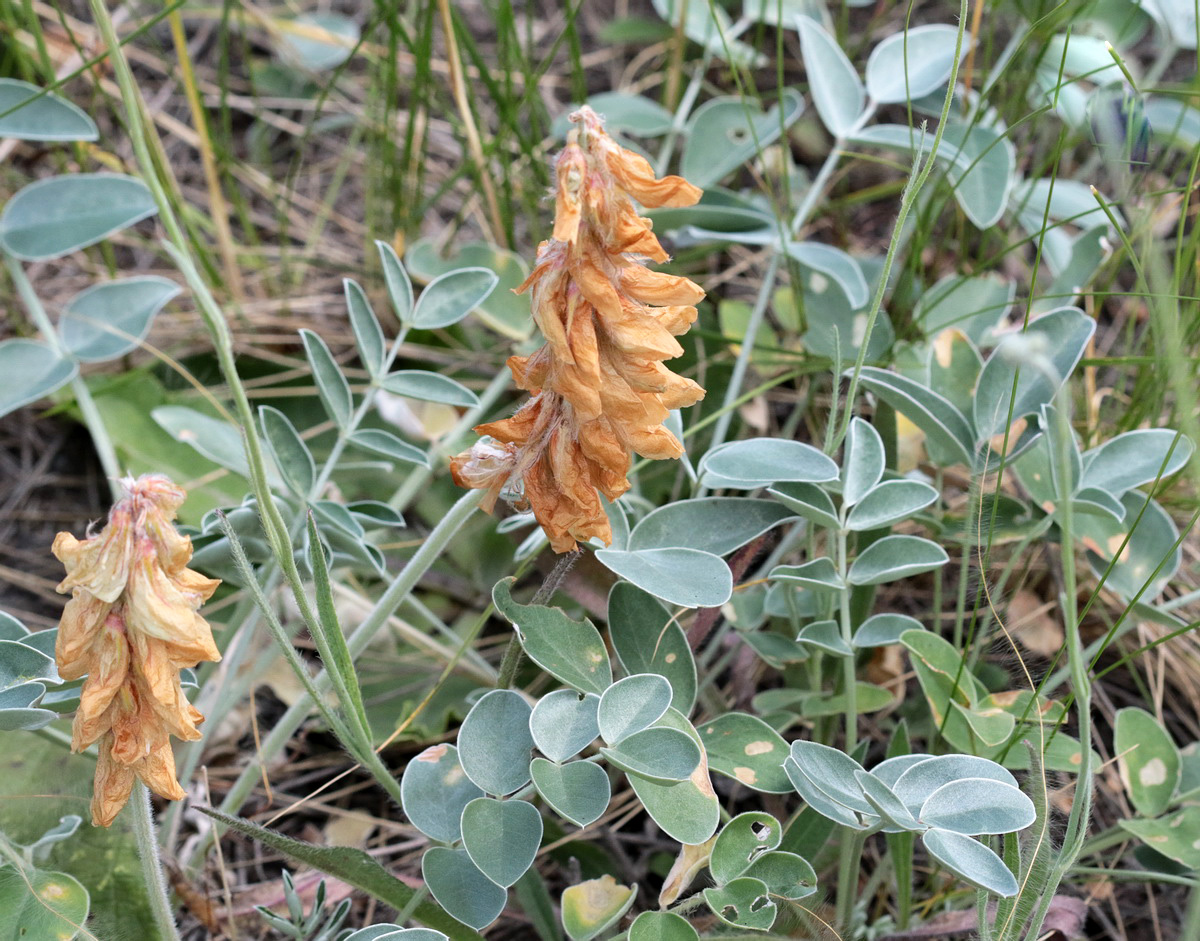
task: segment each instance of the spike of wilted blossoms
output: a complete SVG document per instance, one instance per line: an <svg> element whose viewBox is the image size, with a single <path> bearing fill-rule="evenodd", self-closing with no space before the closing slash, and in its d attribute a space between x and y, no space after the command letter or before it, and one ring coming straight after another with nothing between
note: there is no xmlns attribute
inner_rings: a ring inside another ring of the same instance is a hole
<svg viewBox="0 0 1200 941"><path fill-rule="evenodd" d="M501 491L520 492L558 553L573 550L577 541L596 537L611 544L611 529L597 492L614 501L629 488L627 477L633 452L652 459L679 458L683 445L662 425L670 410L693 404L705 395L699 384L670 372L662 363L684 352L676 338L693 324L703 291L689 279L649 270L642 259L663 262L668 256L652 232L651 222L638 214L633 199L650 208L692 205L702 192L676 175L657 179L645 158L622 148L604 131L601 119L586 106L570 117L576 125L556 163L556 200L553 236L539 246L535 267L520 290L531 290L533 318L547 342L531 356L507 360L517 385L533 397L510 418L475 427L485 438L450 462L457 484L488 491L482 505L490 511Z"/></svg>
<svg viewBox="0 0 1200 941"><path fill-rule="evenodd" d="M220 659L208 623L196 612L220 583L185 567L192 557L191 539L177 532L172 520L187 494L164 476L150 475L121 481L126 494L113 507L101 533L81 541L65 531L57 535L52 550L68 571L57 591L73 593L60 621L55 654L60 674L66 681L86 676L73 726L72 751L80 751L99 741L99 754L92 804L93 824L108 827L130 796L135 776L161 797L178 800L186 795L177 780L170 738L197 740L203 715L188 703L180 684L180 668Z"/></svg>

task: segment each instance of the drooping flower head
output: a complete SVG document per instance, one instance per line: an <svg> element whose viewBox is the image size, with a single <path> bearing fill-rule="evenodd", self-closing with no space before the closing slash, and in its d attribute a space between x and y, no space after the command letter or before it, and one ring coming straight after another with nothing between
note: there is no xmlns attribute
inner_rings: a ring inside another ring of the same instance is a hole
<svg viewBox="0 0 1200 941"><path fill-rule="evenodd" d="M532 396L511 418L475 427L486 438L450 462L458 485L488 491L482 506L490 511L503 491L530 507L558 553L573 550L577 541L596 537L611 544L611 529L598 495L614 500L627 490L632 454L655 459L680 458L683 445L662 425L670 410L693 404L705 395L699 384L670 372L663 362L684 352L675 337L686 332L697 316L695 305L705 293L689 279L649 270L644 261L663 262L668 257L633 201L649 208L687 206L697 202L702 192L678 176L657 179L647 160L619 146L604 130L602 119L586 106L570 117L576 125L556 163L555 221L552 238L540 244L534 269L520 290L530 292L534 319L547 342L531 356L507 360L517 385Z"/></svg>
<svg viewBox="0 0 1200 941"><path fill-rule="evenodd" d="M52 550L68 571L57 591L72 594L61 619L55 654L60 675L68 681L86 676L73 726L72 750L80 751L99 741L99 755L92 806L93 824L108 827L128 799L136 776L163 798L180 799L186 795L177 781L170 737L197 740L203 716L187 701L180 684L180 669L220 659L209 625L197 612L220 583L187 568L192 555L191 540L177 531L173 522L186 493L162 475L122 480L125 494L113 507L101 533L81 541L65 531L57 535Z"/></svg>

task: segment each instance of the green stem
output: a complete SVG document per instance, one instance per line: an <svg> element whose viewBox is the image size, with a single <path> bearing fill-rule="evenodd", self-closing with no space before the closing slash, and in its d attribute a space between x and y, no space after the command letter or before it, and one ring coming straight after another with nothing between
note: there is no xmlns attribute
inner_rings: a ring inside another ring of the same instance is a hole
<svg viewBox="0 0 1200 941"><path fill-rule="evenodd" d="M852 652L842 657L845 704L845 752L852 753L857 743L856 662L853 654L851 612L851 590L845 583L848 568L847 561L847 531L840 528L837 532L837 563L839 575L843 583L843 587L839 593L839 621L842 639Z"/></svg>
<svg viewBox="0 0 1200 941"><path fill-rule="evenodd" d="M840 858L837 895L837 929L843 938L851 938L854 907L858 899L857 884L857 877L861 867L861 857L866 837L866 832L845 830L840 845Z"/></svg>
<svg viewBox="0 0 1200 941"><path fill-rule="evenodd" d="M161 941L180 941L163 873L153 819L149 793L144 784L138 781L129 804L133 817L133 826L138 856L148 900L157 929L155 937Z"/></svg>
<svg viewBox="0 0 1200 941"><path fill-rule="evenodd" d="M120 491L118 482L123 475L111 438L108 434L99 412L83 378L77 372L71 381L71 388L93 441L95 449L114 496L119 496ZM64 349L58 334L40 301L19 260L5 253L6 265L25 309L43 337L60 355L69 358L70 354Z"/></svg>

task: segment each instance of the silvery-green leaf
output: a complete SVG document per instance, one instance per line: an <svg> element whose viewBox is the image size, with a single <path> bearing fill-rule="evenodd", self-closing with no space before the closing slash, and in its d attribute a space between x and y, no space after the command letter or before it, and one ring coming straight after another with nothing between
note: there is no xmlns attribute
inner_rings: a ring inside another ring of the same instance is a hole
<svg viewBox="0 0 1200 941"><path fill-rule="evenodd" d="M866 88L871 100L880 104L901 102L922 97L944 85L952 70L957 42L958 29L950 25L933 24L916 27L888 36L871 51L866 68ZM970 48L970 35L963 38L963 55Z"/></svg>
<svg viewBox="0 0 1200 941"><path fill-rule="evenodd" d="M851 308L856 311L866 306L870 299L868 283L860 265L851 255L835 247L812 241L800 242L789 242L784 246L787 254L805 267L833 279L842 289Z"/></svg>
<svg viewBox="0 0 1200 941"><path fill-rule="evenodd" d="M0 417L49 395L70 381L79 372L77 363L61 355L49 345L40 341L19 338L0 341L0 373L7 377L4 387L0 389Z"/></svg>
<svg viewBox="0 0 1200 941"><path fill-rule="evenodd" d="M454 918L477 930L481 929L492 923L503 910L507 897L505 889L497 885L475 866L466 850L441 847L432 847L426 851L422 859L422 876L430 892L439 905Z"/></svg>
<svg viewBox="0 0 1200 941"><path fill-rule="evenodd" d="M611 788L608 776L603 767L588 761L571 761L560 765L538 756L530 763L530 773L537 791L556 813L580 827L587 827L603 815L610 801Z"/></svg>
<svg viewBox="0 0 1200 941"><path fill-rule="evenodd" d="M790 755L783 761L783 769L797 792L812 809L823 816L847 827L860 830L864 828L857 814L833 800L817 787L811 778L802 771L794 759Z"/></svg>
<svg viewBox="0 0 1200 941"><path fill-rule="evenodd" d="M925 801L939 788L954 781L969 778L985 778L1016 787L1017 783L1012 774L994 761L969 755L947 755L926 759L912 764L896 779L892 789L914 816L919 816Z"/></svg>
<svg viewBox="0 0 1200 941"><path fill-rule="evenodd" d="M777 566L767 575L771 580L784 582L821 590L838 591L846 587L829 557L822 557L797 566Z"/></svg>
<svg viewBox="0 0 1200 941"><path fill-rule="evenodd" d="M350 444L399 461L429 467L429 459L425 452L419 448L402 440L390 432L379 429L359 429L348 438Z"/></svg>
<svg viewBox="0 0 1200 941"><path fill-rule="evenodd" d="M180 287L170 280L154 276L121 279L96 285L83 291L70 300L60 316L58 327L63 344L73 357L83 362L100 362L110 360L136 349L149 331L153 319L166 303L180 293Z"/></svg>
<svg viewBox="0 0 1200 941"><path fill-rule="evenodd" d="M1011 897L1018 892L1018 883L1012 873L997 855L977 840L951 831L931 829L923 834L922 841L931 856L970 885L1003 897Z"/></svg>
<svg viewBox="0 0 1200 941"><path fill-rule="evenodd" d="M963 778L943 784L924 801L917 818L926 825L970 836L1014 832L1032 825L1036 818L1036 812L1032 801L1014 785L987 778Z"/></svg>
<svg viewBox="0 0 1200 941"><path fill-rule="evenodd" d="M1007 206L1016 171L1016 147L1001 133L983 125L965 126L950 124L945 129L941 146L958 152L947 170L947 177L954 190L956 199L970 220L981 229L989 228L1001 219ZM968 169L959 171L961 164L968 164Z"/></svg>
<svg viewBox="0 0 1200 941"><path fill-rule="evenodd" d="M479 267L469 267L454 270L440 276L429 283L421 294L412 315L411 326L418 329L432 329L449 326L461 320L486 299L499 282L499 277L490 269Z"/></svg>
<svg viewBox="0 0 1200 941"><path fill-rule="evenodd" d="M753 100L740 97L722 97L711 99L696 109L688 123L686 144L681 157L681 173L687 180L704 189L716 183L779 138L782 132L798 119L804 109L804 100L791 88L783 90L782 100L764 113Z"/></svg>
<svg viewBox="0 0 1200 941"><path fill-rule="evenodd" d="M780 484L769 489L768 493L795 513L820 526L833 529L840 528L840 523L832 499L825 490L815 484L800 482Z"/></svg>
<svg viewBox="0 0 1200 941"><path fill-rule="evenodd" d="M628 549L632 551L657 548L691 548L724 557L793 516L789 511L773 501L739 497L705 497L697 499L675 501L651 511L635 526L630 535Z"/></svg>
<svg viewBox="0 0 1200 941"><path fill-rule="evenodd" d="M942 279L923 293L913 312L913 319L920 324L927 336L933 336L945 329L953 327L963 333L978 346L990 340L993 330L1003 319L1012 305L1016 288L1016 283L992 273L971 277L952 275Z"/></svg>
<svg viewBox="0 0 1200 941"><path fill-rule="evenodd" d="M558 689L542 697L534 707L530 720L530 729L537 748L553 762L562 762L577 754L600 734L597 716L600 699L593 694L581 694L571 689Z"/></svg>
<svg viewBox="0 0 1200 941"><path fill-rule="evenodd" d="M308 329L300 329L300 333L322 404L329 415L342 429L348 426L353 411L353 399L349 385L324 341L319 335Z"/></svg>
<svg viewBox="0 0 1200 941"><path fill-rule="evenodd" d="M699 941L699 936L695 928L681 916L672 912L658 911L648 911L640 913L629 929L629 941Z"/></svg>
<svg viewBox="0 0 1200 941"><path fill-rule="evenodd" d="M459 760L468 777L487 794L500 795L510 794L529 782L528 766L535 743L530 731L531 708L521 695L511 690L495 689L481 697L472 708L461 726L458 737Z"/></svg>
<svg viewBox="0 0 1200 941"><path fill-rule="evenodd" d="M793 789L782 767L783 760L788 754L788 745L781 736L761 719L745 713L732 712L716 718L697 729L706 749L710 768L755 790L767 793L789 793Z"/></svg>
<svg viewBox="0 0 1200 941"><path fill-rule="evenodd" d="M382 328L365 292L358 283L350 279L344 279L343 286L348 312L360 357L371 376L378 376L384 368L386 349ZM377 243L384 258L385 275L389 273L388 260L395 257L388 246ZM409 291L409 304L411 308L411 285ZM394 293L393 304L397 304ZM392 284L389 278L389 291ZM399 267L399 260L394 262Z"/></svg>
<svg viewBox="0 0 1200 941"><path fill-rule="evenodd" d="M461 837L460 823L463 807L484 794L465 774L460 763L457 748L451 744L443 743L428 747L407 763L401 781L401 797L405 814L416 828L432 839L447 843L457 842Z"/></svg>
<svg viewBox="0 0 1200 941"><path fill-rule="evenodd" d="M59 257L99 241L154 214L158 208L148 187L138 178L113 174L76 174L41 179L25 187L9 200L0 216L0 248L20 259L35 261Z"/></svg>
<svg viewBox="0 0 1200 941"><path fill-rule="evenodd" d="M886 527L909 517L936 501L939 492L927 484L913 480L890 480L879 484L869 491L851 511L847 518L847 528L852 531L865 531Z"/></svg>
<svg viewBox="0 0 1200 941"><path fill-rule="evenodd" d="M842 637L838 622L833 620L824 620L811 623L801 629L796 639L800 643L810 645L836 656L851 656L854 652Z"/></svg>
<svg viewBox="0 0 1200 941"><path fill-rule="evenodd" d="M724 885L703 889L703 896L709 907L720 920L735 927L764 931L773 926L777 913L777 906L771 899L766 884L758 879L750 877L740 877Z"/></svg>
<svg viewBox="0 0 1200 941"><path fill-rule="evenodd" d="M658 674L648 673L630 676L616 682L605 690L599 701L597 716L600 735L608 745L618 745L623 739L652 725L663 715L671 704L672 690L666 679Z"/></svg>
<svg viewBox="0 0 1200 941"><path fill-rule="evenodd" d="M855 559L847 576L848 581L854 585L877 585L933 570L947 563L950 559L940 545L929 540L907 535L891 535L874 542Z"/></svg>
<svg viewBox="0 0 1200 941"><path fill-rule="evenodd" d="M388 374L381 382L382 388L391 393L409 398L471 408L478 405L478 398L474 393L451 378L435 373L423 370L400 370Z"/></svg>
<svg viewBox="0 0 1200 941"><path fill-rule="evenodd" d="M880 613L870 617L862 623L853 636L853 645L860 648L885 646L899 643L901 634L908 630L925 630L924 625L915 619L906 615L890 613Z"/></svg>
<svg viewBox="0 0 1200 941"><path fill-rule="evenodd" d="M834 137L841 137L859 120L865 107L865 92L859 75L833 37L813 19L800 15L795 20L813 100L823 123Z"/></svg>
<svg viewBox="0 0 1200 941"><path fill-rule="evenodd" d="M889 371L865 366L861 373L861 384L910 420L927 435L929 445L939 447L952 463L970 464L974 440L974 432L967 420L957 408L943 397L911 379Z"/></svg>
<svg viewBox="0 0 1200 941"><path fill-rule="evenodd" d="M212 461L247 478L250 476L241 434L234 425L187 407L169 405L156 407L151 412L152 419L177 441L187 444ZM269 479L279 483L278 476L272 466L268 471Z"/></svg>
<svg viewBox="0 0 1200 941"><path fill-rule="evenodd" d="M614 585L609 594L608 605L608 625L614 651L628 674L655 673L665 677L672 689L671 705L685 715L690 713L695 701L697 686L697 675L695 661L684 631L670 612L649 594L629 583L621 581Z"/></svg>
<svg viewBox="0 0 1200 941"><path fill-rule="evenodd" d="M866 800L854 773L864 770L860 764L840 750L816 742L799 740L791 743L790 758L811 783L830 800L849 810L868 815L874 815L874 810Z"/></svg>
<svg viewBox="0 0 1200 941"><path fill-rule="evenodd" d="M1158 816L1166 810L1175 794L1180 778L1181 761L1179 751L1168 733L1153 715L1139 708L1127 707L1116 713L1114 744L1121 780L1132 805L1138 813L1148 817Z"/></svg>
<svg viewBox="0 0 1200 941"><path fill-rule="evenodd" d="M701 462L700 469L702 475L707 471L720 476L726 486L736 486L740 489L754 489L778 482L825 482L838 479L838 466L817 448L801 442L776 438L755 438L726 444L709 452Z"/></svg>
<svg viewBox="0 0 1200 941"><path fill-rule="evenodd" d="M315 462L310 452L291 421L279 410L269 406L259 406L259 418L264 430L266 442L273 458L285 481L297 496L305 498L313 488L316 478Z"/></svg>
<svg viewBox="0 0 1200 941"><path fill-rule="evenodd" d="M1120 501L1124 509L1124 520L1119 523L1107 516L1080 515L1076 520L1076 537L1086 546L1089 564L1098 577L1109 569L1109 563L1120 549L1120 554L1108 573L1105 587L1127 599L1139 596L1143 603L1151 601L1161 593L1178 570L1182 561L1181 548L1176 544L1179 536L1178 530L1169 513L1156 501L1137 490L1127 491Z"/></svg>
<svg viewBox="0 0 1200 941"><path fill-rule="evenodd" d="M983 441L1003 432L1008 426L1010 406L1012 420L1039 413L1042 406L1051 402L1059 386L1070 377L1095 329L1095 321L1077 308L1065 307L1049 313L1030 323L1019 341L1005 340L1011 350L1015 342L1041 344L1055 374L1053 379L1027 361L1019 368L1003 344L985 363L976 390L974 418L976 440ZM1012 393L1014 376L1018 371L1015 398Z"/></svg>
<svg viewBox="0 0 1200 941"><path fill-rule="evenodd" d="M843 466L841 474L843 506L853 507L882 480L885 467L885 458L883 442L877 431L863 419L855 417L848 428L844 446Z"/></svg>
<svg viewBox="0 0 1200 941"><path fill-rule="evenodd" d="M530 868L537 853L543 831L542 816L532 804L523 800L497 800L481 796L472 801L463 808L461 823L463 845L476 867L492 881L504 888L510 887Z"/></svg>
<svg viewBox="0 0 1200 941"><path fill-rule="evenodd" d="M1083 455L1083 469L1080 488L1096 488L1118 497L1131 489L1171 476L1186 465L1194 450L1192 442L1186 437L1168 429L1139 429L1118 435L1096 448L1090 450Z"/></svg>
<svg viewBox="0 0 1200 941"><path fill-rule="evenodd" d="M688 780L700 763L702 753L700 748L687 734L676 729L656 726L633 733L612 747L602 747L599 752L611 764L630 774L644 778L654 783L667 785Z"/></svg>
<svg viewBox="0 0 1200 941"><path fill-rule="evenodd" d="M347 17L331 12L301 14L280 26L276 35L279 52L283 58L312 71L323 71L335 68L346 61L360 40L360 31L357 23Z"/></svg>
<svg viewBox="0 0 1200 941"><path fill-rule="evenodd" d="M0 78L0 137L34 141L96 141L99 136L96 124L84 111L71 102L57 95L45 92L35 85L13 78Z"/></svg>
<svg viewBox="0 0 1200 941"><path fill-rule="evenodd" d="M610 132L624 132L639 137L660 137L673 127L674 115L660 104L644 96L620 92L603 92L588 97L587 104L604 119L606 130ZM563 128L562 133L571 126L568 122L562 123L555 121L555 128Z"/></svg>
<svg viewBox="0 0 1200 941"><path fill-rule="evenodd" d="M614 572L654 596L670 603L688 607L716 607L728 601L732 593L732 575L727 564L719 557L707 552L683 548L660 548L635 551L605 549L595 552L596 559Z"/></svg>

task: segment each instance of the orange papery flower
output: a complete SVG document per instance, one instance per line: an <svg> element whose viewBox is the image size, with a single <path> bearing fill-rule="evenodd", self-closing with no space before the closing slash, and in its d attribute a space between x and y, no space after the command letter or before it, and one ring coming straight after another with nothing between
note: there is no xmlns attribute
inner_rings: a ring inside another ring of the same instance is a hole
<svg viewBox="0 0 1200 941"><path fill-rule="evenodd" d="M487 490L482 506L490 511L502 492L531 509L557 552L567 552L594 536L610 545L611 529L598 494L614 501L627 490L632 454L655 459L680 458L684 447L663 425L669 410L693 404L705 395L699 384L670 372L663 362L684 352L675 337L689 330L704 292L691 280L650 270L644 260L663 262L668 257L633 201L650 208L686 206L697 202L702 192L677 175L657 179L647 160L619 146L604 130L602 120L587 106L570 116L576 125L557 161L553 237L540 245L533 271L518 292L530 291L533 317L547 342L529 357L512 357L507 361L517 385L532 396L511 418L476 426L485 438L450 461L454 479L460 486Z"/></svg>
<svg viewBox="0 0 1200 941"><path fill-rule="evenodd" d="M190 538L179 533L173 522L186 493L161 474L121 481L126 494L113 506L103 531L82 541L67 532L58 533L52 550L68 571L57 591L73 595L63 611L56 642L56 660L61 678L71 680L86 676L73 726L72 751L100 743L92 804L93 824L108 827L129 798L136 777L161 797L177 800L186 796L177 780L170 737L196 741L203 716L187 700L180 685L180 669L220 659L208 623L196 612L220 583L186 567L193 553Z"/></svg>

